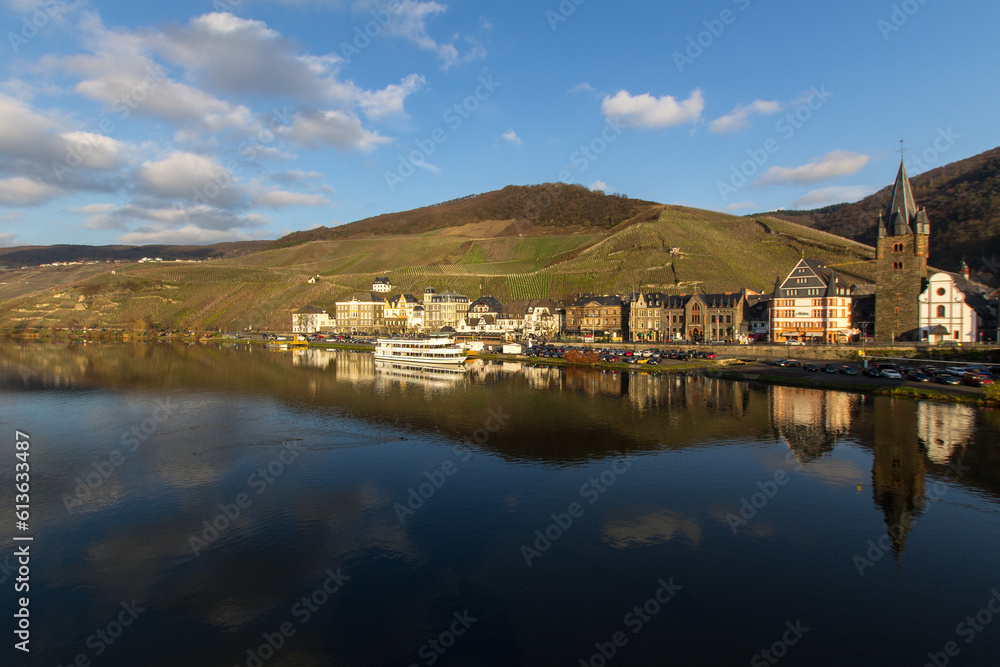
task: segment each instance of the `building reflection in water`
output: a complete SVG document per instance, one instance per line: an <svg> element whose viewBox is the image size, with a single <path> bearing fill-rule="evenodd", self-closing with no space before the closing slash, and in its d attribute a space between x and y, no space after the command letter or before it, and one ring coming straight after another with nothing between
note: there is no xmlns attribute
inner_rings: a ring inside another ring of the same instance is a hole
<svg viewBox="0 0 1000 667"><path fill-rule="evenodd" d="M926 465L918 434L918 425L916 415L920 403L880 397L874 400L873 418L874 422L873 442L874 452L872 477L874 501L883 513L887 531L895 557L900 556L916 519L926 508L925 483Z"/></svg>
<svg viewBox="0 0 1000 667"><path fill-rule="evenodd" d="M293 366L316 368L322 370L326 370L337 356L337 350L331 349L311 348L292 349L292 362Z"/></svg>
<svg viewBox="0 0 1000 667"><path fill-rule="evenodd" d="M771 393L771 423L779 437L783 439L800 462L805 463L832 451L837 440L850 430L853 411L859 399L859 395L842 392L803 388L774 386Z"/></svg>
<svg viewBox="0 0 1000 667"><path fill-rule="evenodd" d="M971 442L975 427L975 410L970 406L925 402L920 402L917 407L916 419L918 436L926 451L928 457L934 464L947 465L954 454L958 454Z"/></svg>

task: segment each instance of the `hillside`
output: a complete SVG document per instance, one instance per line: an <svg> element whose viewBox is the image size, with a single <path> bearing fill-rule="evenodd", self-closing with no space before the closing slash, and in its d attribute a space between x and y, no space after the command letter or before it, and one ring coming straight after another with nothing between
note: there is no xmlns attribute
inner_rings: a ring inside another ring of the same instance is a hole
<svg viewBox="0 0 1000 667"><path fill-rule="evenodd" d="M577 292L622 292L659 290L671 293L737 290L744 287L769 291L777 275L785 275L803 255L822 259L855 282L870 282L872 248L821 231L774 218L749 219L690 208L640 203L635 214L609 228L590 219L549 226L520 219L452 219L449 225L414 234L339 234L332 238L276 243L260 251L192 264L179 262L51 267L0 272L0 328L79 326L239 329L246 327L288 329L292 312L310 303L332 311L334 302L355 292L368 290L375 275L389 276L395 290L421 295L426 286L462 292L472 297L490 293L502 301L542 297L563 298ZM313 276L320 276L315 285L306 282Z"/></svg>
<svg viewBox="0 0 1000 667"><path fill-rule="evenodd" d="M1000 254L1000 147L975 156L927 171L910 179L917 205L925 207L931 224L931 264L953 272L957 269L964 258L980 279L995 285L1000 281L1000 265L996 262ZM765 214L812 227L871 245L875 242L878 214L888 203L891 194L891 179L890 184L878 192L854 204L841 204L808 211L776 211Z"/></svg>
<svg viewBox="0 0 1000 667"><path fill-rule="evenodd" d="M570 228L594 228L607 229L635 216L655 203L591 190L582 186L559 183L548 183L534 186L508 186L500 190L461 198L409 211L381 215L331 228L321 227L290 234L276 241L272 247L283 247L311 241L370 235L413 234L485 221L506 221L510 222L498 234L516 235L526 228L537 234L546 227L551 234Z"/></svg>

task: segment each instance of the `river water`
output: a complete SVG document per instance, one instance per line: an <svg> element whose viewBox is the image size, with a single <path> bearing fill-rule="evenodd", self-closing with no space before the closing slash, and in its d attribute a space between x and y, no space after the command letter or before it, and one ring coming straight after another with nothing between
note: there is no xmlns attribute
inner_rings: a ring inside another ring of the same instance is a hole
<svg viewBox="0 0 1000 667"><path fill-rule="evenodd" d="M451 375L376 366L370 353L319 350L275 352L245 347L145 345L61 345L0 343L0 384L5 462L0 467L4 511L0 563L4 624L3 664L58 665L544 665L997 665L1000 656L1000 412L964 406L684 376L475 362L468 373ZM13 529L16 430L30 439L30 519L27 531ZM30 595L30 654L13 649L15 597ZM30 592L14 594L19 547L30 544Z"/></svg>

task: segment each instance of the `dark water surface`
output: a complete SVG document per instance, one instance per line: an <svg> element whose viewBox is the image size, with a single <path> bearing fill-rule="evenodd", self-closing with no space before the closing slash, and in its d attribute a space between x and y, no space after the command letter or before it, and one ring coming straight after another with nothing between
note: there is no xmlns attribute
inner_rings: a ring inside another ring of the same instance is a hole
<svg viewBox="0 0 1000 667"><path fill-rule="evenodd" d="M595 665L998 665L1000 654L1000 412L962 406L707 379L479 363L464 377L436 377L376 367L370 354L339 351L282 352L202 346L24 345L0 344L3 516L0 549L4 629L3 664L60 665ZM31 654L13 650L15 535L32 535L30 574ZM13 529L14 443L17 429L30 434L31 516L28 532Z"/></svg>

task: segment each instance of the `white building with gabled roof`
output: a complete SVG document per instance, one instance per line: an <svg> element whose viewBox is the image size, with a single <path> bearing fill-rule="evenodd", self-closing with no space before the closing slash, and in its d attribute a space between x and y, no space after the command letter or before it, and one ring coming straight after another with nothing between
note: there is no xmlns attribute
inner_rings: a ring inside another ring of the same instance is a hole
<svg viewBox="0 0 1000 667"><path fill-rule="evenodd" d="M851 320L852 302L851 287L831 269L818 260L802 258L783 281L777 280L771 303L770 329L772 342L798 341L803 342L845 342L852 335Z"/></svg>
<svg viewBox="0 0 1000 667"><path fill-rule="evenodd" d="M993 334L993 331L986 331L989 322L995 317L986 298L976 284L971 281L967 265L963 261L961 273L937 272L931 275L924 290L918 297L918 325L919 339L933 343L939 343L946 340L964 343L979 342L980 332Z"/></svg>

